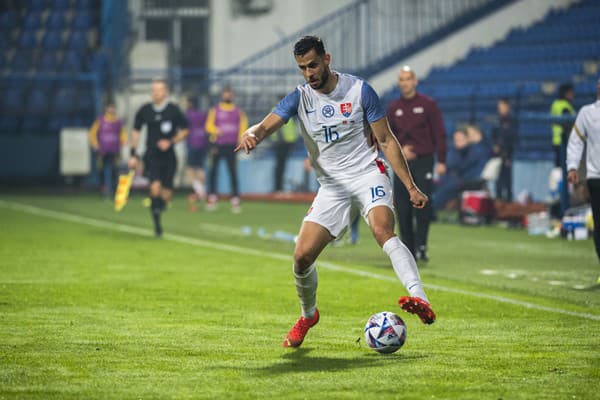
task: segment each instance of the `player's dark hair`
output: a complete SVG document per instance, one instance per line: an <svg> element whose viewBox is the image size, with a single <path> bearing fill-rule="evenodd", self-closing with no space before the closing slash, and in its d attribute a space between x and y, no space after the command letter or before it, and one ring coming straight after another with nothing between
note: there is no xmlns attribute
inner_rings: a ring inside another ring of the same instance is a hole
<svg viewBox="0 0 600 400"><path fill-rule="evenodd" d="M156 77L152 79L152 83L160 83L164 84L166 88L169 88L169 85L167 79L162 77Z"/></svg>
<svg viewBox="0 0 600 400"><path fill-rule="evenodd" d="M509 106L511 105L509 99L506 97L500 97L499 99L498 97L498 102L504 103Z"/></svg>
<svg viewBox="0 0 600 400"><path fill-rule="evenodd" d="M317 55L321 57L325 56L326 53L324 44L321 38L316 36L304 36L299 40L295 43L293 52L294 56L302 56L314 49Z"/></svg>
<svg viewBox="0 0 600 400"><path fill-rule="evenodd" d="M188 96L187 99L187 100L194 109L198 107L198 101L197 97L192 96Z"/></svg>
<svg viewBox="0 0 600 400"><path fill-rule="evenodd" d="M565 99L568 92L575 90L573 84L569 83L563 83L565 84L561 84L559 88L559 92L558 97L562 99Z"/></svg>

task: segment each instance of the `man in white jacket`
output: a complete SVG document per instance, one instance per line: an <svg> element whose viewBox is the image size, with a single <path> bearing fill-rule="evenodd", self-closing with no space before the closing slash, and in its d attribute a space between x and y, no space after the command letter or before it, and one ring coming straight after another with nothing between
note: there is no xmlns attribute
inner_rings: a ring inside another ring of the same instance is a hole
<svg viewBox="0 0 600 400"><path fill-rule="evenodd" d="M570 183L577 184L580 179L577 170L581 159L584 146L587 142L586 168L587 166L587 183L590 193L594 227L594 240L597 255L600 261L600 78L597 82L597 101L581 108L578 114L568 141L567 158L568 179ZM597 282L600 284L600 277Z"/></svg>

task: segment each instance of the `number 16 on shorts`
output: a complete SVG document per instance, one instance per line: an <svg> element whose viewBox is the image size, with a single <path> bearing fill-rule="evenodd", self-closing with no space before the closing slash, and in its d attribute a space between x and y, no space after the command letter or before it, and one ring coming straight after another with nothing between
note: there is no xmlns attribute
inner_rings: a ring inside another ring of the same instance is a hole
<svg viewBox="0 0 600 400"><path fill-rule="evenodd" d="M371 202L373 203L377 201L386 196L386 193L384 189L384 186L380 185L378 186L372 187L370 188L371 194Z"/></svg>

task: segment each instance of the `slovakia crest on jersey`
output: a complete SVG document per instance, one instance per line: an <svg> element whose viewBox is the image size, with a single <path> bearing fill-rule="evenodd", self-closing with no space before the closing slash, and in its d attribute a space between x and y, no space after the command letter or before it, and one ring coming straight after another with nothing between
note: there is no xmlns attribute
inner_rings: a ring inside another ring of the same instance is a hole
<svg viewBox="0 0 600 400"><path fill-rule="evenodd" d="M348 117L351 115L352 111L352 103L341 103L340 106L340 110L343 116L347 118Z"/></svg>

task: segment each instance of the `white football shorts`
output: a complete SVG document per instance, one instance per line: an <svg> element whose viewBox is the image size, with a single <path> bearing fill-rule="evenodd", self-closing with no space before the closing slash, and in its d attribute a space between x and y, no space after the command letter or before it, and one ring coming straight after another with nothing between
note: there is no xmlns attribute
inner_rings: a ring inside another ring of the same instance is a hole
<svg viewBox="0 0 600 400"><path fill-rule="evenodd" d="M317 223L327 229L333 237L339 237L345 230L353 218L360 213L368 223L367 217L370 210L378 206L386 206L394 212L392 187L392 183L382 162L378 160L374 162L372 171L353 179L333 184L324 184L320 187L314 200L304 219L306 221Z"/></svg>

